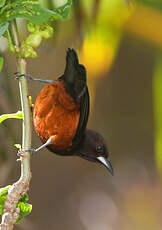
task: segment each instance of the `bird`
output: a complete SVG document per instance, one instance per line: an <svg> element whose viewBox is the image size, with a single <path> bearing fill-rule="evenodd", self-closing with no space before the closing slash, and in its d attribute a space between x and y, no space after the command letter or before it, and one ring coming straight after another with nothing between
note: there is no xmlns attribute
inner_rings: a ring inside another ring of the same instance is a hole
<svg viewBox="0 0 162 230"><path fill-rule="evenodd" d="M48 83L40 92L37 97L34 105L33 114L33 120L35 131L41 140L43 145L36 149L31 149L32 153L36 153L45 147L53 153L63 156L78 156L89 161L103 164L113 176L114 174L113 168L109 159L109 152L105 141L101 134L97 132L87 128L90 106L90 99L88 90L86 69L83 65L79 63L79 59L76 52L73 48L68 48L66 55L66 64L64 73L56 80L44 80L32 78L31 75L22 75L29 78L29 80L39 81Z"/></svg>

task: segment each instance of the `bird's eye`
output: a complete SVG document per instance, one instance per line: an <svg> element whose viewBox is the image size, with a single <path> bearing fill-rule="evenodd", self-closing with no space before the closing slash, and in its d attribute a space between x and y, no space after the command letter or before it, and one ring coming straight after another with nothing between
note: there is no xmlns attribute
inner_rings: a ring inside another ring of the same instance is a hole
<svg viewBox="0 0 162 230"><path fill-rule="evenodd" d="M97 145L96 147L96 151L99 152L103 151L103 146L101 145Z"/></svg>

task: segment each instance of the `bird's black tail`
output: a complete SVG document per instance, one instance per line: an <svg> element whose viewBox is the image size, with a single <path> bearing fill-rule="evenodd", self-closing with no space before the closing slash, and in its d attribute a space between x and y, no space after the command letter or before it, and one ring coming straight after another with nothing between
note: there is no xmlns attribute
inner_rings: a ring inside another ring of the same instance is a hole
<svg viewBox="0 0 162 230"><path fill-rule="evenodd" d="M65 81L70 83L72 84L74 83L76 79L74 78L77 78L77 70L79 66L79 62L77 54L75 50L73 49L68 48L66 56L66 65L64 74L65 80Z"/></svg>
<svg viewBox="0 0 162 230"><path fill-rule="evenodd" d="M84 66L80 64L79 65L79 60L76 51L73 49L68 48L66 58L66 65L64 75L60 78L64 80L65 84L66 90L73 98L76 103L84 93L86 86L86 70Z"/></svg>

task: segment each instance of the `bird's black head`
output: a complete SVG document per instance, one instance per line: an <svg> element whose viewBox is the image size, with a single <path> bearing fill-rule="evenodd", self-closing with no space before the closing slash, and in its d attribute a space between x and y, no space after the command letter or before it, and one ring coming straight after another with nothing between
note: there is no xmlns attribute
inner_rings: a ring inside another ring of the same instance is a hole
<svg viewBox="0 0 162 230"><path fill-rule="evenodd" d="M112 175L114 174L112 166L109 160L108 161L109 153L109 152L104 139L100 134L94 131L87 129L86 129L83 137L78 148L78 155L81 157L90 161L101 163L109 170Z"/></svg>

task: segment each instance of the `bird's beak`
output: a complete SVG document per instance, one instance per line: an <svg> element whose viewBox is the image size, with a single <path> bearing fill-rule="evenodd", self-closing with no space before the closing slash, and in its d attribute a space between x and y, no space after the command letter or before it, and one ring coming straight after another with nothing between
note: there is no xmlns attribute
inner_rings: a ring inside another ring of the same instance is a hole
<svg viewBox="0 0 162 230"><path fill-rule="evenodd" d="M114 175L114 172L110 161L109 161L105 158L101 156L96 158L109 170L112 175Z"/></svg>

